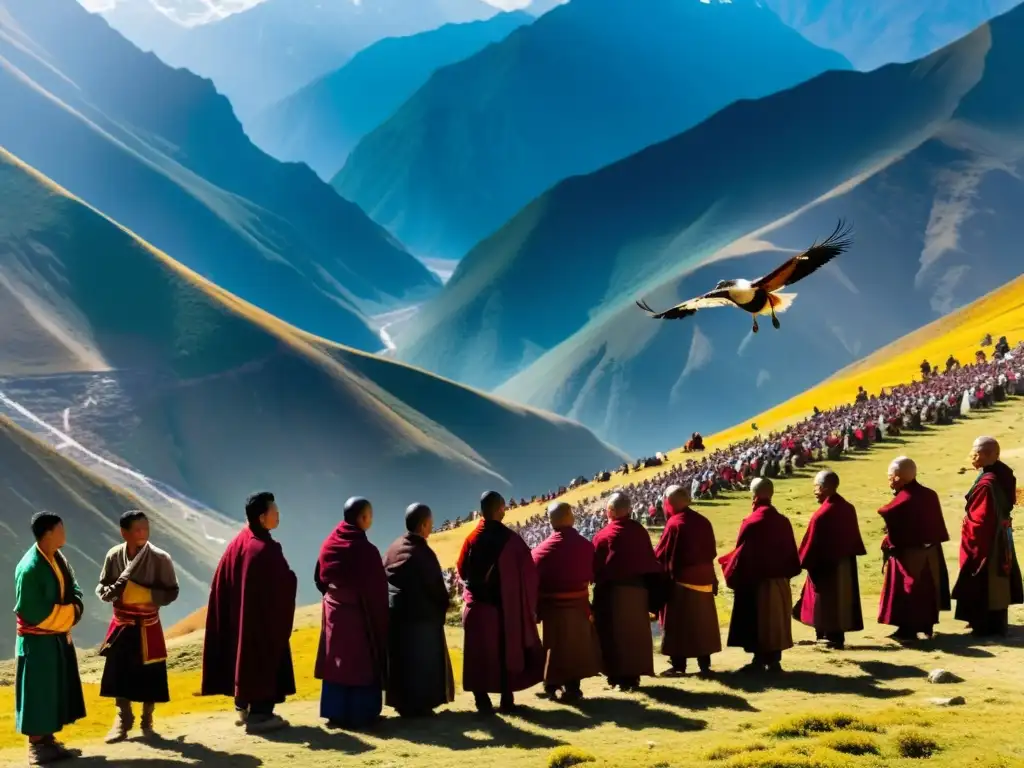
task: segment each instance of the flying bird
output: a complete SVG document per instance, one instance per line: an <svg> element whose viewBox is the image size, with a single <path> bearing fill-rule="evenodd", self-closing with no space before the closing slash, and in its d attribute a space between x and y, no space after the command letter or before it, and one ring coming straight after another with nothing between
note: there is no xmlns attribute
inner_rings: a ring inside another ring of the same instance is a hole
<svg viewBox="0 0 1024 768"><path fill-rule="evenodd" d="M757 318L758 314L771 316L773 326L777 329L781 326L777 315L790 307L797 293L780 293L782 288L792 285L805 278L847 250L852 243L851 235L852 229L841 219L831 235L820 243L816 243L804 252L794 256L770 273L754 281L739 279L719 281L714 290L683 302L663 312L655 312L643 301L636 301L637 306L656 319L679 319L693 315L699 310L716 307L735 306L753 315L753 332L757 333L759 329Z"/></svg>

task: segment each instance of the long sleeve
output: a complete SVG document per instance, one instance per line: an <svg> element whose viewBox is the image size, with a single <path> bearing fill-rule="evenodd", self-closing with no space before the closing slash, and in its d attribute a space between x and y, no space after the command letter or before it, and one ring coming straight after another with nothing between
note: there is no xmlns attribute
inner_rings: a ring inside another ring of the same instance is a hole
<svg viewBox="0 0 1024 768"><path fill-rule="evenodd" d="M171 604L178 598L180 590L173 563L169 556L161 556L158 561L156 581L151 588L152 598L155 605L159 607L163 607Z"/></svg>
<svg viewBox="0 0 1024 768"><path fill-rule="evenodd" d="M111 602L115 599L115 595L111 589L117 579L116 568L114 564L114 557L112 553L108 553L104 560L101 570L98 583L95 590L96 595L104 602Z"/></svg>

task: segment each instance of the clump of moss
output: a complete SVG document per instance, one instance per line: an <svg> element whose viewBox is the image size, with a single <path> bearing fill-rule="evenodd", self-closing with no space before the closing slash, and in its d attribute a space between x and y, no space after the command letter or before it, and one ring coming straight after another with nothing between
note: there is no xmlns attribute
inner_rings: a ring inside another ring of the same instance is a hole
<svg viewBox="0 0 1024 768"><path fill-rule="evenodd" d="M897 751L901 757L919 759L930 758L940 750L938 743L922 731L908 727L896 734L894 740Z"/></svg>
<svg viewBox="0 0 1024 768"><path fill-rule="evenodd" d="M880 748L875 739L864 733L835 733L827 736L821 740L821 744L828 748L845 754L858 756L867 755L876 755L880 753Z"/></svg>
<svg viewBox="0 0 1024 768"><path fill-rule="evenodd" d="M766 745L759 743L752 743L750 744L724 745L713 748L704 754L703 759L709 761L716 761L723 760L747 753L763 751L767 749Z"/></svg>
<svg viewBox="0 0 1024 768"><path fill-rule="evenodd" d="M826 715L803 715L791 717L777 723L768 730L769 735L779 738L800 738L818 734L844 730L868 732L879 732L879 727L860 718L844 713L834 713Z"/></svg>
<svg viewBox="0 0 1024 768"><path fill-rule="evenodd" d="M563 746L555 749L550 753L547 763L548 768L567 768L586 763L595 762L596 758L592 755L578 748L571 746Z"/></svg>
<svg viewBox="0 0 1024 768"><path fill-rule="evenodd" d="M849 768L850 762L846 759L834 754L830 754L823 750L805 755L792 750L774 750L776 751L749 752L731 759L726 765L730 768Z"/></svg>

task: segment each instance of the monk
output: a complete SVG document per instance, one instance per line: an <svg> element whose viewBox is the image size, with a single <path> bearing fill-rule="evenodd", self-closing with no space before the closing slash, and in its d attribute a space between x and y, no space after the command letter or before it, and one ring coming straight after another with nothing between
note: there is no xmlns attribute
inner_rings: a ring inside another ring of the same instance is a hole
<svg viewBox="0 0 1024 768"><path fill-rule="evenodd" d="M757 674L781 672L782 652L792 647L792 599L789 581L800 573L800 560L791 524L772 504L774 489L772 482L765 478L755 478L751 484L753 501L751 514L741 524L735 549L720 559L726 584L734 591L734 602L727 642L730 647L740 647L753 655L752 661L741 671Z"/></svg>
<svg viewBox="0 0 1024 768"><path fill-rule="evenodd" d="M799 550L801 566L807 573L801 596L794 608L794 618L806 625L814 628L818 640L837 650L845 647L845 632L864 630L856 558L866 554L854 506L838 493L840 478L833 470L823 470L814 479L814 495L820 506L811 516Z"/></svg>
<svg viewBox="0 0 1024 768"><path fill-rule="evenodd" d="M980 473L966 496L966 513L962 526L959 563L960 572L951 596L957 600L955 618L967 622L975 636L1004 636L1008 630L1008 606L1024 603L1024 587L1011 533L1011 513L1016 501L1016 481L1013 471L1000 460L1000 444L992 437L980 437L972 444L971 463Z"/></svg>
<svg viewBox="0 0 1024 768"><path fill-rule="evenodd" d="M938 494L917 482L917 466L909 457L898 457L889 466L889 485L894 494L894 500L877 511L887 527L882 543L884 577L878 619L879 623L898 627L892 638L902 641L914 641L920 632L931 637L940 612L951 608L948 573L940 544L949 540Z"/></svg>
<svg viewBox="0 0 1024 768"><path fill-rule="evenodd" d="M701 676L711 674L711 656L723 649L715 600L719 587L714 565L717 555L716 539L712 525L708 519L692 508L690 489L673 484L665 490L662 505L668 519L654 553L671 580L668 600L659 617L663 632L661 653L669 657L671 666L664 676L672 677L686 674L688 659L696 658Z"/></svg>
<svg viewBox="0 0 1024 768"><path fill-rule="evenodd" d="M548 517L553 530L551 535L533 550L533 560L537 567L540 593L538 615L543 627L543 644L546 654L544 673L544 691L550 697L569 702L582 699L581 680L601 674L602 668L599 640L591 618L589 586L593 579L594 546L574 528L574 516L570 504L555 501L548 506Z"/></svg>
<svg viewBox="0 0 1024 768"><path fill-rule="evenodd" d="M407 533L393 542L386 552L383 563L388 585L389 619L387 704L395 709L401 717L416 717L430 715L436 708L454 700L454 676L445 636L445 618L451 602L438 559L427 541L434 527L431 508L419 502L406 508L405 521Z"/></svg>
<svg viewBox="0 0 1024 768"><path fill-rule="evenodd" d="M379 551L368 539L366 533L373 524L373 507L366 498L354 497L345 501L343 520L324 541L314 571L314 581L322 596L322 622L314 676L322 682L320 714L334 728L365 729L379 718L382 707L382 691L387 679L388 637L388 585Z"/></svg>
<svg viewBox="0 0 1024 768"><path fill-rule="evenodd" d="M493 715L493 706L488 693L500 693L499 708L504 712L515 711L514 693L536 685L543 677L544 654L536 624L538 589L537 571L528 546L521 538L502 523L506 511L505 499L498 493L490 490L480 500L480 521L464 542L457 563L457 572L464 586L464 647L463 684L465 689L473 694L477 711L482 715Z"/></svg>
<svg viewBox="0 0 1024 768"><path fill-rule="evenodd" d="M66 748L54 736L65 726L85 717L86 713L76 651L71 634L72 628L81 620L84 610L83 596L71 567L61 550L67 540L62 519L56 514L41 512L32 516L31 527L35 542L15 567L15 608L17 629L15 694L16 730L29 739L29 765L41 765L78 756L80 751Z"/></svg>
<svg viewBox="0 0 1024 768"><path fill-rule="evenodd" d="M594 538L594 619L600 641L605 674L609 685L627 692L639 688L641 676L654 676L650 613L659 611L662 601L663 568L655 557L649 535L642 525L631 518L631 500L625 492L617 491L609 497L606 513L609 522Z"/></svg>
<svg viewBox="0 0 1024 768"><path fill-rule="evenodd" d="M167 651L159 613L160 608L171 604L178 598L179 588L171 556L149 542L150 526L147 516L140 510L129 510L120 517L120 531L124 542L108 551L102 567L96 593L101 600L113 604L113 618L99 653L106 658L99 695L115 699L116 712L113 726L106 738L107 744L125 740L134 724L133 701L142 704L140 727L144 738L154 737L154 703L170 701L166 665Z"/></svg>
<svg viewBox="0 0 1024 768"><path fill-rule="evenodd" d="M280 512L273 493L264 491L250 496L245 507L247 525L228 545L213 576L207 614L203 659L201 695L234 696L237 725L245 727L247 733L258 734L287 727L288 723L274 712L275 706L296 692L290 644L296 603L297 581L285 558L280 544L270 534L280 523Z"/></svg>

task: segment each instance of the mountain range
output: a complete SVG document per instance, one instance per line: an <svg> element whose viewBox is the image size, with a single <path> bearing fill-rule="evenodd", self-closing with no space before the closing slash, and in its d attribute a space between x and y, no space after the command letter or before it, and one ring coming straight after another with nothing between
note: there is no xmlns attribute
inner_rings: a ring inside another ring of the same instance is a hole
<svg viewBox="0 0 1024 768"><path fill-rule="evenodd" d="M761 96L794 85L825 70L850 68L844 57L809 43L754 0L699 2L695 0L648 0L642 13L621 0L573 0L471 57L439 71L389 119L359 142L332 184L421 257L459 258L552 184L570 176L587 173L688 128L734 100Z"/></svg>
<svg viewBox="0 0 1024 768"><path fill-rule="evenodd" d="M221 93L227 96L243 122L264 108L284 98L323 75L338 68L359 51L382 38L413 34L449 23L485 19L499 11L483 0L280 0L267 0L248 9L187 29L170 29L158 18L146 23L125 20L129 10L120 5L109 14L110 20L136 42L158 54L164 61L212 79ZM161 15L159 11L138 7L133 14Z"/></svg>
<svg viewBox="0 0 1024 768"><path fill-rule="evenodd" d="M319 79L259 114L248 126L248 134L260 147L281 160L305 162L323 178L330 179L339 171L351 150L361 138L385 121L441 67L457 62L504 38L515 29L534 21L534 17L524 12L498 13L487 20L445 25L436 29L410 36L384 39L359 52L344 67Z"/></svg>
<svg viewBox="0 0 1024 768"><path fill-rule="evenodd" d="M240 521L246 495L264 487L277 493L283 512L281 536L298 571L309 573L320 542L338 520L346 497L366 494L376 505L375 541L383 545L403 530L403 508L416 499L432 505L439 521L472 511L483 489L522 494L567 483L580 474L621 463L625 456L570 420L494 398L411 367L352 350L298 330L199 277L5 151L0 154L0 298L5 330L0 339L0 391L4 403L42 423L59 426L84 449ZM83 553L96 564L108 544L105 538ZM24 526L22 518L8 520L4 507L4 527Z"/></svg>
<svg viewBox="0 0 1024 768"><path fill-rule="evenodd" d="M439 287L438 279L360 209L339 196L304 165L280 163L256 148L246 137L227 100L206 81L186 71L171 69L151 54L144 54L72 0L52 0L44 5L28 0L1 0L0 27L0 144L157 246L180 254L184 264L285 320L316 333L371 351L382 346L366 315L427 296Z"/></svg>
<svg viewBox="0 0 1024 768"><path fill-rule="evenodd" d="M858 69L869 70L894 62L908 62L925 56L967 34L984 22L1013 8L1020 0L882 0L868 3L858 0L764 0L765 4L785 22L816 44L838 51L848 58Z"/></svg>
<svg viewBox="0 0 1024 768"><path fill-rule="evenodd" d="M576 418L630 452L647 452L677 444L694 429L709 432L790 396L857 358L1020 274L1014 211L1023 204L1024 111L1013 82L1024 63L1024 8L1017 8L924 60L869 72L831 72L762 100L737 102L685 133L587 176L568 179L538 198L464 259L441 295L423 307L396 339L401 358L452 378ZM855 224L854 250L794 289L800 297L782 319L782 329L750 334L750 318L728 309L708 310L681 321L653 321L632 305L640 297L658 309L710 289L720 278L759 276L829 232L841 216Z"/></svg>

